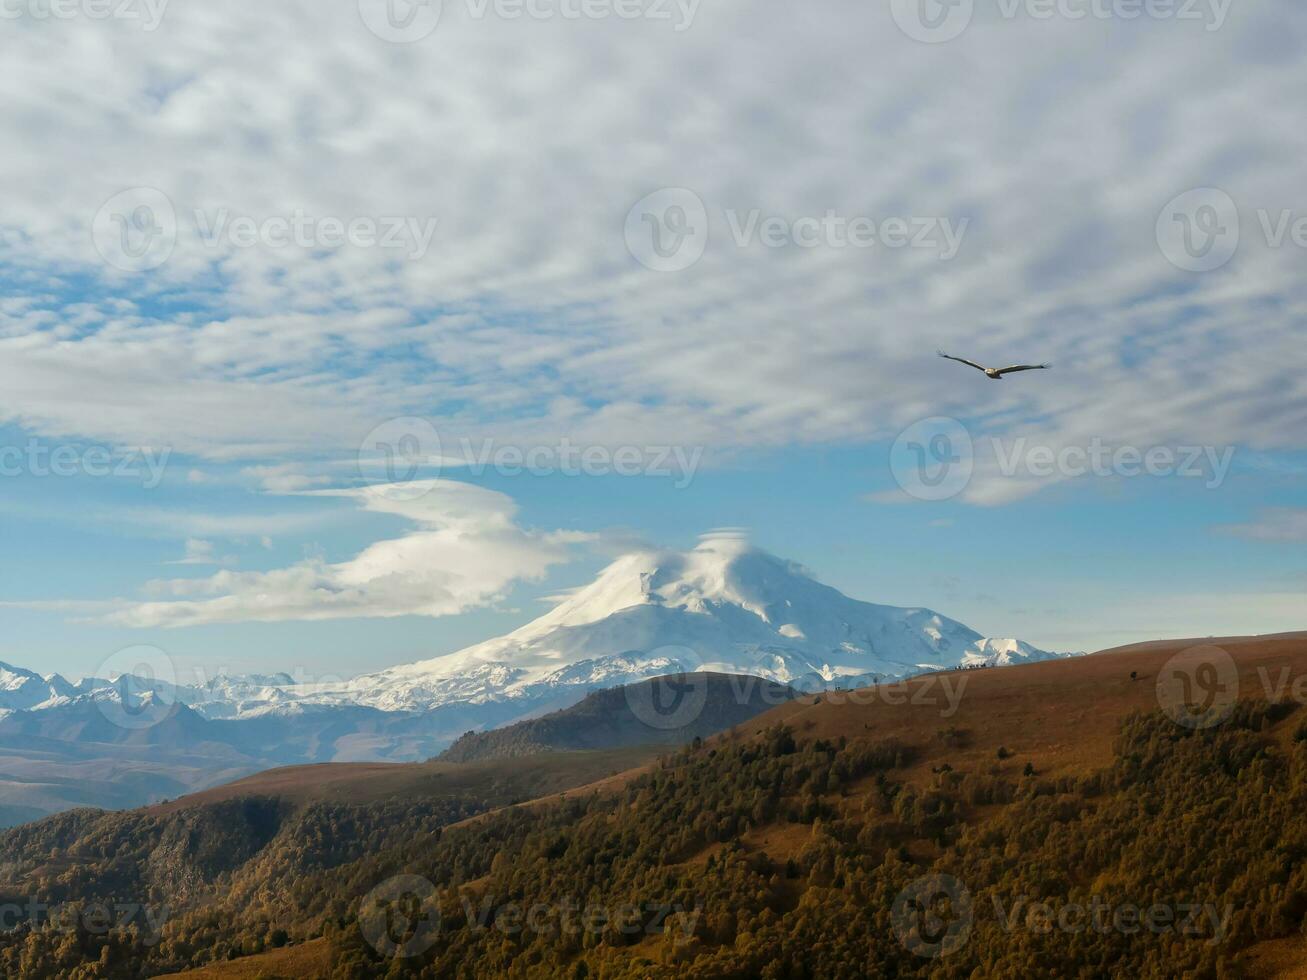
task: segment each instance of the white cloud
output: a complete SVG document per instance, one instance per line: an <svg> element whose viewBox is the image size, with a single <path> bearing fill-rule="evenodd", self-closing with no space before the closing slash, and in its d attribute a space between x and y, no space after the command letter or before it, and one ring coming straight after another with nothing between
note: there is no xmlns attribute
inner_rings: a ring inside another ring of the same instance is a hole
<svg viewBox="0 0 1307 980"><path fill-rule="evenodd" d="M177 565L209 565L234 563L235 559L231 556L220 558L215 555L213 542L192 538L185 541L185 553L183 557L167 563Z"/></svg>
<svg viewBox="0 0 1307 980"><path fill-rule="evenodd" d="M266 466L305 464L270 480L276 490L312 484L314 459L347 456L378 423L404 414L431 417L451 446L462 435L510 440L737 447L886 438L924 416L958 415L981 433L1030 436L1054 447L1088 442L1237 444L1268 452L1307 448L1307 376L1296 367L1307 297L1300 251L1256 242L1255 210L1302 206L1300 164L1307 146L1297 96L1307 10L1240 3L1218 33L1181 21L985 20L948 45L919 45L896 30L886 5L817 0L802 7L731 0L704 5L688 31L655 22L473 20L455 3L427 41L398 48L370 35L353 6L301 2L275 6L172 4L157 33L123 22L16 23L0 72L13 96L0 105L0 130L11 135L0 173L8 192L0 257L11 264L11 296L0 309L0 421ZM416 262L377 249L205 248L194 231L194 211L275 218L300 208L313 215L438 217L432 251ZM918 250L735 247L726 211L772 215L971 218L959 257L945 264ZM172 259L155 274L123 275L102 265L87 234L93 214L111 195L133 185L157 186L172 198L184 226ZM1246 242L1230 267L1204 276L1178 272L1158 252L1153 228L1164 203L1202 184L1223 187L1245 208ZM628 256L621 233L631 204L661 186L689 186L707 203L712 227L704 259L682 274L651 273ZM954 373L932 355L941 344L981 360L1053 359L1054 373L995 383ZM1008 479L981 463L968 500L999 503L1057 482ZM104 284L67 301L64 276L89 272ZM212 314L172 314L190 301L213 308Z"/></svg>
<svg viewBox="0 0 1307 980"><path fill-rule="evenodd" d="M311 475L301 472L301 468L294 464L261 465L242 468L242 475L258 480L265 490L274 493L291 493L325 485L330 482L327 476L320 474Z"/></svg>
<svg viewBox="0 0 1307 980"><path fill-rule="evenodd" d="M275 511L252 513L212 513L200 511L168 509L160 507L118 507L88 512L84 516L95 524L126 525L158 537L203 538L220 538L228 540L266 540L270 533L301 533L323 528L342 519L346 515L335 509L292 510L288 508ZM80 515L71 515L73 520Z"/></svg>
<svg viewBox="0 0 1307 980"><path fill-rule="evenodd" d="M1222 526L1219 530L1256 541L1287 543L1299 543L1307 541L1307 508L1280 507L1282 508L1268 508L1260 512L1256 520L1242 524Z"/></svg>
<svg viewBox="0 0 1307 980"><path fill-rule="evenodd" d="M162 598L126 605L103 618L107 624L155 628L244 621L316 620L350 617L445 616L487 604L503 596L516 582L539 580L549 567L569 559L570 545L590 540L590 535L571 532L541 532L526 530L513 523L516 506L504 494L450 481L436 480L344 490L309 491L306 495L345 498L370 511L404 517L416 527L401 537L374 543L352 558L335 564L317 558L269 571L222 571L203 579L172 579L149 583L149 592Z"/></svg>

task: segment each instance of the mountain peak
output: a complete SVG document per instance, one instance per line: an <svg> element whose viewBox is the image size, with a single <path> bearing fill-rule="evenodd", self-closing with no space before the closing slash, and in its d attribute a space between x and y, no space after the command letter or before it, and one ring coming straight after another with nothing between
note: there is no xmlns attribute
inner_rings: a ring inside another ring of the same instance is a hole
<svg viewBox="0 0 1307 980"><path fill-rule="evenodd" d="M775 610L768 607L792 598L795 593L828 588L820 585L800 566L756 548L741 531L704 534L695 547L687 551L645 550L622 556L605 568L591 584L567 595L556 608L514 635L524 639L559 627L587 625L631 607L649 605L707 614L714 606L733 605L752 612L764 622L771 622Z"/></svg>
<svg viewBox="0 0 1307 980"><path fill-rule="evenodd" d="M626 683L675 670L704 670L755 675L779 682L821 686L845 686L957 666L1042 658L1049 655L1013 640L987 646L979 632L928 609L884 606L853 599L815 580L802 566L756 548L741 531L730 529L706 535L687 551L645 549L616 558L590 584L565 596L551 611L511 633L446 656L358 678L349 685L352 696L381 708L417 708L434 703L529 698L576 687Z"/></svg>

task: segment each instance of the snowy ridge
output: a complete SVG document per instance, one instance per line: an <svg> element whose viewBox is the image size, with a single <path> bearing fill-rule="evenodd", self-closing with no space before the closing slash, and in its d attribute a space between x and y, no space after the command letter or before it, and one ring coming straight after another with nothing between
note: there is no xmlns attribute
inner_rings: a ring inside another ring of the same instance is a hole
<svg viewBox="0 0 1307 980"><path fill-rule="evenodd" d="M736 534L707 535L690 551L641 551L615 559L591 584L568 595L547 613L510 633L451 654L333 683L298 683L287 674L220 677L189 684L123 678L83 680L77 684L0 664L0 712L52 710L107 691L123 696L125 679L134 698L151 689L211 720L317 717L332 709L358 709L408 715L458 709L459 724L483 714L488 725L548 705L568 704L592 691L675 672L704 670L753 675L809 689L854 686L942 669L1006 665L1056 657L1019 640L987 638L959 622L928 609L893 607L855 600L819 582L797 564L761 551Z"/></svg>
<svg viewBox="0 0 1307 980"><path fill-rule="evenodd" d="M272 767L327 762L412 762L436 756L466 732L499 727L573 705L593 691L677 672L707 670L754 675L809 690L859 686L940 669L997 666L1056 657L1016 639L992 639L927 608L898 608L855 600L817 581L802 567L752 547L738 536L717 534L687 551L644 551L617 558L590 584L567 595L545 614L504 636L443 656L344 680L306 682L286 674L176 678L161 668L153 679L129 675L69 681L0 663L0 774L9 804L40 814L84 805L137 806L194 791Z"/></svg>
<svg viewBox="0 0 1307 980"><path fill-rule="evenodd" d="M63 697L71 696L76 693L75 687L57 673L45 676L0 662L0 711L29 710Z"/></svg>
<svg viewBox="0 0 1307 980"><path fill-rule="evenodd" d="M643 552L619 557L590 585L572 594L547 614L509 634L442 657L398 667L357 678L346 687L352 700L387 710L414 710L453 698L477 699L533 698L564 686L611 686L686 668L745 673L812 687L840 686L958 666L997 665L1055 657L1019 640L985 638L964 625L927 609L905 609L858 601L816 581L801 566L763 552L737 536L709 536L688 552Z"/></svg>

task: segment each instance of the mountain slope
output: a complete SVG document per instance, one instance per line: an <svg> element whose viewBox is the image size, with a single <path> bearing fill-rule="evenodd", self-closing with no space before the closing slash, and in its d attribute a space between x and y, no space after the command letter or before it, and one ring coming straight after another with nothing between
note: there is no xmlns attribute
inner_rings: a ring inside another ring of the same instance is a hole
<svg viewBox="0 0 1307 980"><path fill-rule="evenodd" d="M488 732L464 734L439 759L459 763L524 756L552 750L581 750L653 744L677 745L724 731L799 695L796 690L783 685L748 677L701 673L647 681L592 693L573 707ZM671 718L672 727L654 727L644 709L656 703L669 683L685 686L694 701L684 719Z"/></svg>
<svg viewBox="0 0 1307 980"><path fill-rule="evenodd" d="M70 696L76 693L74 686L58 674L45 677L28 670L0 662L0 711L30 709L59 697Z"/></svg>
<svg viewBox="0 0 1307 980"><path fill-rule="evenodd" d="M1224 724L1205 730L1184 729L1158 710L1157 685L1174 654L1198 641L1161 644L1064 661L920 677L892 687L800 698L627 778L451 823L458 810L420 797L441 784L408 782L401 811L388 802L367 768L332 766L290 779L306 799L272 792L272 773L246 782L247 796L203 797L136 815L67 814L0 838L11 864L0 870L0 893L49 898L152 895L175 899L161 943L133 949L127 937L84 936L64 966L104 958L153 973L204 965L208 976L597 976L631 978L701 976L1237 976L1240 951L1301 932L1307 883L1301 799L1307 788L1307 728L1297 703L1267 705L1266 678L1300 677L1307 668L1307 634L1214 641L1234 658L1242 702ZM1213 920L1220 936L1086 929L1074 936L996 917L1025 895L1060 907L1096 896L1110 908L1209 903L1234 915ZM916 956L893 910L905 889L941 873L955 877L973 897L971 937L945 959ZM397 880L430 882L442 927L399 967L368 944L360 917L378 887ZM589 908L682 909L632 936L607 926L589 936L497 929L495 916L538 906L556 910L578 897ZM19 977L45 976L30 965L53 962L63 936L22 930L0 937L0 965ZM486 763L483 771L531 772L555 756ZM293 952L252 957L288 938ZM188 879L204 887L182 900L177 883ZM940 698L945 681L963 688L958 700Z"/></svg>
<svg viewBox="0 0 1307 980"><path fill-rule="evenodd" d="M86 679L76 684L0 665L0 822L83 804L138 805L273 766L323 762L416 761L438 754L465 732L492 729L570 707L594 691L670 674L708 672L759 677L802 690L853 687L946 668L1004 665L1054 657L1018 640L988 638L932 610L890 607L856 600L814 580L802 567L753 547L738 536L708 535L690 551L643 551L618 558L589 585L566 597L547 613L509 634L449 655L337 682L307 683L284 674L207 678L184 684L145 678ZM97 769L134 773L112 790L101 780L79 781ZM142 760L138 751L148 743L158 747L153 760ZM38 786L30 778L39 759L45 767ZM158 714L158 731L136 720ZM161 710L145 711L144 697Z"/></svg>
<svg viewBox="0 0 1307 980"><path fill-rule="evenodd" d="M757 549L735 536L708 536L689 552L647 552L624 556L605 569L594 583L567 598L546 615L507 635L446 656L359 677L347 686L355 700L394 710L459 700L533 699L564 688L608 686L672 672L704 670L758 676L807 689L852 685L985 661L1002 652L1009 663L1054 657L1016 640L988 640L964 625L932 611L883 606L852 599L812 578L802 567Z"/></svg>

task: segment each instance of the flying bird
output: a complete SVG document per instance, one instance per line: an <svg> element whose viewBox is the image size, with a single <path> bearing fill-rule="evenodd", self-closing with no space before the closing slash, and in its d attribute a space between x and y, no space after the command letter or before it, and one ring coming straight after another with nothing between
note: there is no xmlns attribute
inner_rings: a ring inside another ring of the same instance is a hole
<svg viewBox="0 0 1307 980"><path fill-rule="evenodd" d="M949 355L941 350L937 350L938 356L965 364L984 372L991 380L1001 380L1004 374L1033 370L1047 369L1052 368L1052 364L1016 365L1000 368L989 368L967 359Z"/></svg>

